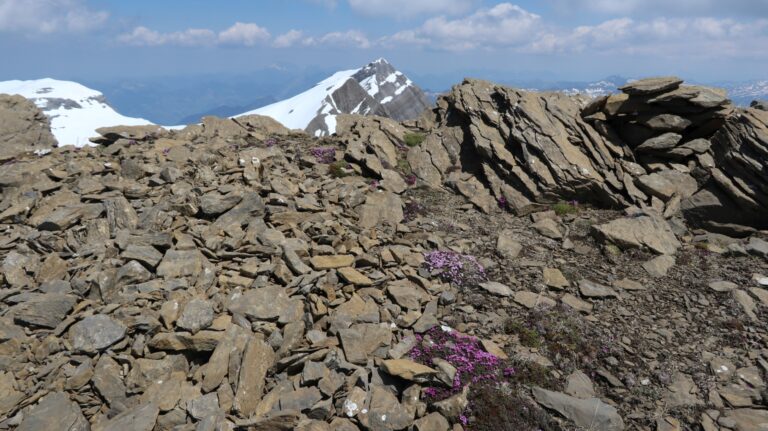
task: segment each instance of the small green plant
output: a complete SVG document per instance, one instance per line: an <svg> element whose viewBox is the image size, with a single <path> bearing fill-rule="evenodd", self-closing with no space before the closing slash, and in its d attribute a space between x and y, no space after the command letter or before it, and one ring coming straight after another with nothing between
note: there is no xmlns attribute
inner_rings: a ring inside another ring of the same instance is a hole
<svg viewBox="0 0 768 431"><path fill-rule="evenodd" d="M417 133L407 133L404 137L405 144L409 147L415 147L420 145L425 141L425 136L421 134Z"/></svg>
<svg viewBox="0 0 768 431"><path fill-rule="evenodd" d="M346 161L340 160L329 164L329 173L331 177L336 178L342 178L348 176L347 170L349 165Z"/></svg>
<svg viewBox="0 0 768 431"><path fill-rule="evenodd" d="M536 348L562 369L569 372L575 369L592 369L598 366L598 361L610 356L620 357L621 351L617 347L612 335L604 333L597 328L590 325L576 312L563 306L545 310L534 310L524 316L513 318L505 323L505 329L507 333L517 335L523 346Z"/></svg>
<svg viewBox="0 0 768 431"><path fill-rule="evenodd" d="M402 173L406 175L410 174L411 173L411 169L410 165L407 160L403 159L399 159L397 163L397 169Z"/></svg>
<svg viewBox="0 0 768 431"><path fill-rule="evenodd" d="M558 203L553 205L552 208L558 216L562 216L579 213L580 211L579 203L576 201L570 201L568 202L562 201Z"/></svg>
<svg viewBox="0 0 768 431"><path fill-rule="evenodd" d="M536 330L525 326L520 322L509 320L506 325L506 330L508 333L517 334L520 342L523 346L533 348L539 348L542 344L542 340L539 334Z"/></svg>
<svg viewBox="0 0 768 431"><path fill-rule="evenodd" d="M471 388L470 395L471 418L468 422L472 431L558 431L562 430L558 423L544 410L530 402L516 395L512 389L497 385L479 385Z"/></svg>

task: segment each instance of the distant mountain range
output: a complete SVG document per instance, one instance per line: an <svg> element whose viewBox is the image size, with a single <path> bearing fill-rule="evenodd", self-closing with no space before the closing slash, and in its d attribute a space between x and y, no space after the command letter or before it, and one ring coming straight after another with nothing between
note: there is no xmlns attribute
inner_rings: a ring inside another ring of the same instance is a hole
<svg viewBox="0 0 768 431"><path fill-rule="evenodd" d="M270 116L291 129L302 129L315 136L326 136L336 132L336 115L343 114L378 115L401 121L417 118L431 103L422 90L401 72L396 70L387 60L381 58L360 69L349 70L338 72L306 91L288 99L258 109L243 113L242 115L254 114Z"/></svg>
<svg viewBox="0 0 768 431"><path fill-rule="evenodd" d="M530 88L545 91L562 91L568 94L581 94L591 97L597 97L619 92L618 88L634 79L631 79L619 76L611 76L599 81L591 82L561 82ZM760 80L762 81L738 82L717 82L713 83L689 82L693 84L717 87L727 90L729 98L737 105L742 106L749 106L753 100L768 99L768 80Z"/></svg>

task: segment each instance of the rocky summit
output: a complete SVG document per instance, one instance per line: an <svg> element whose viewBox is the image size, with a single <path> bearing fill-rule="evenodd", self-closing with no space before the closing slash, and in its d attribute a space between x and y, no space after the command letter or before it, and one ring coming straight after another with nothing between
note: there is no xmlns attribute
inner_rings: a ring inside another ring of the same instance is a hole
<svg viewBox="0 0 768 431"><path fill-rule="evenodd" d="M50 148L50 154L32 153L42 141L28 138L44 121L39 112L15 99L5 103L0 115L16 115L3 128L0 191L0 430L295 430L524 431L535 430L752 431L768 429L768 234L766 230L768 122L765 110L735 108L720 90L686 85L676 77L661 77L629 83L621 93L591 100L554 93L527 92L471 79L460 84L414 121L339 114L335 135L319 138L287 128L269 117L206 118L199 124L172 131L153 126L99 128L95 146Z"/></svg>

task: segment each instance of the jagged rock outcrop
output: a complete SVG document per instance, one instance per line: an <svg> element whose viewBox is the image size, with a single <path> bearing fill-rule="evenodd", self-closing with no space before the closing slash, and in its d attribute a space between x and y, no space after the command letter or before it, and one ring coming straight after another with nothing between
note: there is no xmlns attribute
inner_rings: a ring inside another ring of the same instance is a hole
<svg viewBox="0 0 768 431"><path fill-rule="evenodd" d="M630 151L605 139L579 117L581 107L576 99L559 93L535 93L499 86L486 81L466 80L448 95L441 98L431 115L434 125L422 146L409 154L408 159L414 173L429 184L440 185L445 182L455 184L460 191L475 178L487 185L493 198L488 195L485 200L501 200L517 211L522 211L534 204L556 201L565 198L592 200L606 206L621 206L629 203L623 193L625 173L636 169L629 159ZM467 194L477 195L482 192L476 187L468 187Z"/></svg>
<svg viewBox="0 0 768 431"><path fill-rule="evenodd" d="M412 171L422 181L434 187L452 186L480 208L487 211L495 201L519 213L540 204L573 199L606 207L635 206L672 217L681 214L702 225L730 232L751 230L737 225L760 227L768 226L767 185L765 175L766 111L736 109L720 89L684 85L680 78L662 77L637 81L622 87L622 93L587 101L561 94L525 92L477 80L466 80L440 99L436 108L416 123L427 134L424 142L406 156Z"/></svg>
<svg viewBox="0 0 768 431"><path fill-rule="evenodd" d="M683 209L690 218L711 229L724 229L732 224L754 226L760 228L768 228L768 112L752 108L738 111L727 118L725 124L712 138L712 165L703 166L704 174L700 177L705 186L689 199L683 202Z"/></svg>
<svg viewBox="0 0 768 431"><path fill-rule="evenodd" d="M55 147L57 143L51 132L49 119L43 113L34 103L21 96L0 94L0 162L12 159L22 153L47 151Z"/></svg>

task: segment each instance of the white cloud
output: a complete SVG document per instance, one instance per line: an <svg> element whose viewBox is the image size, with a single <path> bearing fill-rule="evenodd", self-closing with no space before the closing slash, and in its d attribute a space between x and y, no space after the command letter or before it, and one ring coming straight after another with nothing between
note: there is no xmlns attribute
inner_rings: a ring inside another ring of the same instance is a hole
<svg viewBox="0 0 768 431"><path fill-rule="evenodd" d="M135 28L132 32L118 36L118 40L123 43L136 46L152 46L171 45L192 47L222 45L231 45L251 47L269 41L271 36L267 30L253 23L238 23L218 33L208 29L190 29L174 32L163 33L141 26Z"/></svg>
<svg viewBox="0 0 768 431"><path fill-rule="evenodd" d="M247 46L254 46L258 43L268 41L271 37L270 33L265 29L253 23L244 23L238 22L231 27L221 32L218 37L220 43Z"/></svg>
<svg viewBox="0 0 768 431"><path fill-rule="evenodd" d="M365 49L369 48L373 45L365 34L356 30L351 30L344 32L333 32L317 37L309 37L302 40L302 44L306 46L341 46Z"/></svg>
<svg viewBox="0 0 768 431"><path fill-rule="evenodd" d="M122 35L118 38L121 42L131 45L140 46L155 46L168 45L191 46L197 46L214 45L217 41L217 37L215 33L208 29L187 29L179 32L163 33L158 32L145 27L137 27L130 33Z"/></svg>
<svg viewBox="0 0 768 431"><path fill-rule="evenodd" d="M108 12L89 9L83 0L0 0L0 31L24 33L29 34L48 34L60 32L85 32L102 26L107 20L109 16Z"/></svg>
<svg viewBox="0 0 768 431"><path fill-rule="evenodd" d="M768 54L768 20L760 20L749 22L741 22L728 18L723 19L711 18L658 18L639 22L628 17L606 21L595 26L581 26L571 30L545 34L540 40L534 41L528 49L532 51L545 52L598 52L606 54L645 54L657 57L713 58L752 57L759 58Z"/></svg>
<svg viewBox="0 0 768 431"><path fill-rule="evenodd" d="M646 54L659 57L668 56L724 57L745 56L759 57L768 54L768 19L740 20L733 18L689 17L662 17L645 19L626 17L619 17L591 25L568 28L558 26L516 5L509 3L501 3L493 7L480 9L466 16L452 19L442 16L429 19L419 27L402 31L379 40L384 47L395 48L409 45L448 50L500 49L514 52L529 53L571 53L592 52L606 54ZM589 3L594 7L618 7L613 0L596 0Z"/></svg>
<svg viewBox="0 0 768 431"><path fill-rule="evenodd" d="M291 47L295 45L305 38L303 32L296 30L291 30L276 37L272 45L277 48L286 48Z"/></svg>
<svg viewBox="0 0 768 431"><path fill-rule="evenodd" d="M768 1L762 0L547 0L556 10L566 14L576 11L588 11L602 14L634 17L639 16L668 16L673 15L687 17L718 16L725 17L737 15L758 16L764 16L768 11Z"/></svg>
<svg viewBox="0 0 768 431"><path fill-rule="evenodd" d="M451 19L442 16L429 19L418 29L402 31L382 40L385 44L408 43L420 45L433 45L437 47L453 50L460 50L506 46L514 46L529 43L539 33L543 31L543 23L541 17L510 3L501 3L489 9L481 9L463 18Z"/></svg>
<svg viewBox="0 0 768 431"><path fill-rule="evenodd" d="M401 18L406 18L421 15L452 15L464 13L477 3L477 0L348 0L350 7L355 11L364 14L374 16L385 16Z"/></svg>

